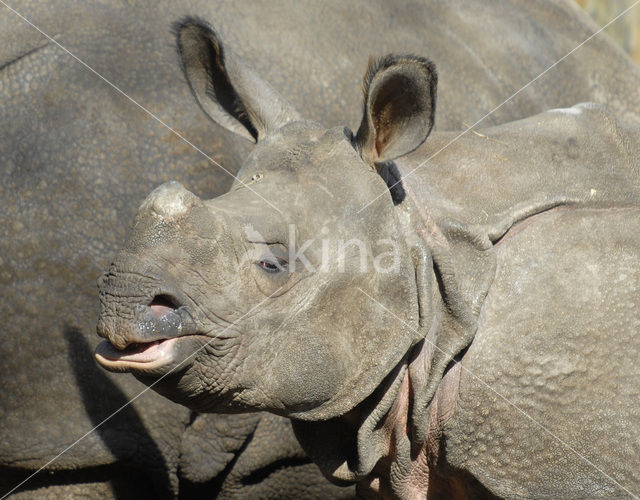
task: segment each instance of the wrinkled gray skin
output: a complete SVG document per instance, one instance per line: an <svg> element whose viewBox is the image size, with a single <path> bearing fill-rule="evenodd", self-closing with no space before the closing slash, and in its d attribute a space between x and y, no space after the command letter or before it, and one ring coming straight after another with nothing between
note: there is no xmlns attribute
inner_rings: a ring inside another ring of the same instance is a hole
<svg viewBox="0 0 640 500"><path fill-rule="evenodd" d="M626 125L602 105L586 104L554 110L464 136L433 157L456 133L436 132L423 144L433 125L437 77L432 63L417 57L391 56L370 65L364 80L364 113L356 134L343 127L328 128L304 119L203 24L185 23L179 31L179 46L187 79L200 106L216 122L257 142L238 175L251 185L236 182L228 193L206 201L174 182L161 185L143 202L122 250L100 282L101 312L97 332L106 339L96 349L96 358L107 370L130 372L162 394L197 411L235 413L265 410L291 418L298 439L326 476L338 484L356 484L360 495L405 498L621 498L630 493L640 494L640 367L636 361L640 352L640 128ZM376 273L371 261L391 243L397 248L398 264ZM358 253L340 251L340 241L365 241L368 266L362 270ZM290 258L293 223L296 248L311 240L304 253L313 270ZM406 175L394 200L383 178L395 169Z"/></svg>
<svg viewBox="0 0 640 500"><path fill-rule="evenodd" d="M126 224L145 195L160 182L175 179L205 199L227 191L232 179L4 7L0 7L0 161L1 165L0 310L4 319L0 345L0 484L2 493L45 463L144 388L133 378L100 373L90 360L97 314L95 280L125 238ZM211 20L244 58L305 114L327 125L357 124L361 67L368 56L392 51L426 53L438 63L440 79L438 129L455 129L477 120L598 28L572 2L448 2L423 5L395 2L340 2L329 8L317 2L247 4L211 2L105 2L88 4L63 1L24 1L8 3L234 173L249 150L246 142L212 124L197 110L179 69L169 24L189 13ZM286 430L287 423L274 417L196 415L149 392L54 462L47 471L27 483L25 497L88 492L93 496L173 495L178 491L257 496L299 496L316 492L317 477ZM487 119L486 123L497 124L555 107L588 100L608 103L619 117L631 120L640 100L632 75L638 71L608 40L596 38ZM297 471L294 482L285 478L291 470Z"/></svg>

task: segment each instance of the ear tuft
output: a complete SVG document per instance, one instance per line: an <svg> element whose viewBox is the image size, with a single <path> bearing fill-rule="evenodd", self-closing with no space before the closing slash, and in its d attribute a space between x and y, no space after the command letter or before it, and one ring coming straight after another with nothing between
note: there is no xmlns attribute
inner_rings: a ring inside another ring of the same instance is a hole
<svg viewBox="0 0 640 500"><path fill-rule="evenodd" d="M370 60L363 80L364 110L362 121L357 134L357 145L364 160L370 164L388 161L413 151L426 139L434 125L437 84L437 75L435 65L426 58L409 55L399 56L389 55L377 60Z"/></svg>

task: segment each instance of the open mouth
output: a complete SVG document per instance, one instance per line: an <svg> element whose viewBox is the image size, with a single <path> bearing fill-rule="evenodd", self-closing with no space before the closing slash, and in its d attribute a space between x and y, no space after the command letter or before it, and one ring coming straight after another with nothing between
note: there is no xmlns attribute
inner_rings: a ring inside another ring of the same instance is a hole
<svg viewBox="0 0 640 500"><path fill-rule="evenodd" d="M135 323L128 328L132 333L128 336L131 340L121 349L108 340L103 340L97 347L95 351L95 357L98 363L107 369L115 371L126 371L130 369L143 370L149 370L171 364L176 361L177 355L176 345L182 336L191 335L195 332L188 331L183 320L181 308L176 300L168 295L156 295L152 301L146 306L140 305L140 312Z"/></svg>
<svg viewBox="0 0 640 500"><path fill-rule="evenodd" d="M141 368L150 369L165 365L172 361L174 357L174 349L177 338L166 339L158 340L146 343L137 343L129 344L126 348L121 350L117 349L107 340L102 341L97 347L95 353L96 360L102 365L107 368Z"/></svg>

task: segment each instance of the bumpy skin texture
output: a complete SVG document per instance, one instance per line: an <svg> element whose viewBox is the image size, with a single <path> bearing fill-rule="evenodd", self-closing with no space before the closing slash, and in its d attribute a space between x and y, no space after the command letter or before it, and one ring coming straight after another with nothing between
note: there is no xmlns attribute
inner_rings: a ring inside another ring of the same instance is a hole
<svg viewBox="0 0 640 500"><path fill-rule="evenodd" d="M456 140L456 132L431 132L437 78L432 63L419 57L394 55L370 66L364 86L363 118L356 134L344 127L327 128L303 119L205 25L188 22L180 27L178 39L187 78L205 113L232 131L257 133L258 141L238 175L252 181L251 189L237 181L225 195L205 201L175 182L158 186L142 204L124 246L100 282L99 361L108 370L130 372L162 394L195 410L235 412L265 410L291 418L297 439L327 477L339 484L356 484L363 498L538 498L616 498L636 491L639 483L638 368L638 308L640 192L640 131L636 107L621 118L594 102L549 111ZM395 248L396 266L380 260L382 242ZM343 250L341 241L362 241L361 253ZM609 361L624 349L624 362L612 371ZM158 296L169 296L171 305L156 309ZM387 179L403 179L392 196ZM306 266L295 249L305 248Z"/></svg>
<svg viewBox="0 0 640 500"><path fill-rule="evenodd" d="M97 314L95 280L124 240L127 224L143 197L160 182L176 178L205 199L226 191L233 180L2 6L0 10L0 138L1 189L0 238L0 314L5 320L0 332L0 370L2 374L0 444L3 491L40 466L136 394L144 387L130 378L98 372L88 355L96 343L93 333ZM571 2L469 2L426 5L361 2L335 5L330 9L319 2L245 5L213 2L111 2L95 3L21 1L9 4L234 173L249 150L245 143L213 125L196 108L180 73L168 25L186 14L196 14L212 21L230 43L301 111L326 124L357 124L361 67L370 54L399 51L429 54L440 66L440 110L437 128L458 129L462 121L473 122L589 35L596 28ZM121 495L129 487L121 465L137 469L136 482L155 495L175 495L182 481L186 489L202 484L214 491L242 491L230 480L243 475L227 468L239 451L262 423L259 415L229 418L195 416L149 392L57 460L49 469L62 471L33 480L32 488L86 479L98 485L119 474L126 479L104 489ZM620 117L639 106L639 99L632 78L617 78L639 71L605 39L596 39L488 119L487 123L499 123L549 108L589 100L608 102Z"/></svg>
<svg viewBox="0 0 640 500"><path fill-rule="evenodd" d="M637 334L640 328L638 313L638 257L640 209L600 210L557 209L543 215L533 224L515 228L497 247L498 271L482 311L477 335L462 363L474 376L465 371L460 378L458 405L450 421L444 426L443 437L450 466L469 471L499 497L523 498L624 498L639 491L640 484L638 387ZM540 248L535 243L558 231L564 238L552 247ZM496 395L495 390L535 420L535 424ZM594 469L592 464L611 476L619 485ZM530 312L533 308L546 313L532 318ZM564 303L566 314L553 314ZM478 383L476 375L494 390Z"/></svg>
<svg viewBox="0 0 640 500"><path fill-rule="evenodd" d="M479 137L463 137L453 149L432 159L419 177L406 179L414 192L431 201L426 205L442 227L451 223L490 240L495 268L488 293L478 309L478 329L460 364L448 372L432 413L439 457L432 470L440 478L455 478L464 470L485 487L487 493L503 498L624 498L639 491L638 408L640 369L632 360L638 357L638 282L640 270L638 235L640 192L640 130L624 127L603 107L582 104L569 109L554 110L528 119L482 131L493 139L479 148ZM449 139L435 135L420 150L405 159L400 170L409 171ZM463 288L475 288L479 275L467 275ZM458 484L474 484L469 478L461 477Z"/></svg>

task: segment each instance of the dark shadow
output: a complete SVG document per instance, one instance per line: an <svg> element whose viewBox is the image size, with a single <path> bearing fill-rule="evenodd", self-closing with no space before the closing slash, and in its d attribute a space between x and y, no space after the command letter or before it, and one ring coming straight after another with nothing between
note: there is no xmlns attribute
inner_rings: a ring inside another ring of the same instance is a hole
<svg viewBox="0 0 640 500"><path fill-rule="evenodd" d="M21 492L27 494L29 498L104 498L96 490L98 484L108 483L115 498L119 500L134 500L155 498L151 484L145 480L136 481L132 474L131 469L119 464L85 467L75 470L45 470L28 479L36 471L7 466L0 466L0 497L5 495L23 481L29 479L24 485L12 492L12 496Z"/></svg>
<svg viewBox="0 0 640 500"><path fill-rule="evenodd" d="M164 457L156 442L151 437L133 406L127 406L95 430L109 449L117 458L118 467L124 466L129 481L137 484L146 483L150 486L145 490L149 498L173 498L174 494L170 480L170 474ZM107 377L105 372L94 362L93 351L81 331L72 327L66 327L64 333L72 369L83 400L86 412L94 426L98 425L117 410L129 402L129 398ZM126 480L124 486L126 491L116 492L117 498L130 496ZM166 425L167 421L158 424Z"/></svg>
<svg viewBox="0 0 640 500"><path fill-rule="evenodd" d="M379 174L383 179L387 185L390 191L394 205L399 205L406 198L406 193L402 183L402 179L401 174L397 166L393 161L391 161L376 165Z"/></svg>
<svg viewBox="0 0 640 500"><path fill-rule="evenodd" d="M247 438L222 471L209 481L198 483L193 482L183 479L180 482L180 489L179 500L183 500L213 498L217 498L222 488L223 483L228 476L238 460L247 447L253 437L255 429L247 437Z"/></svg>

